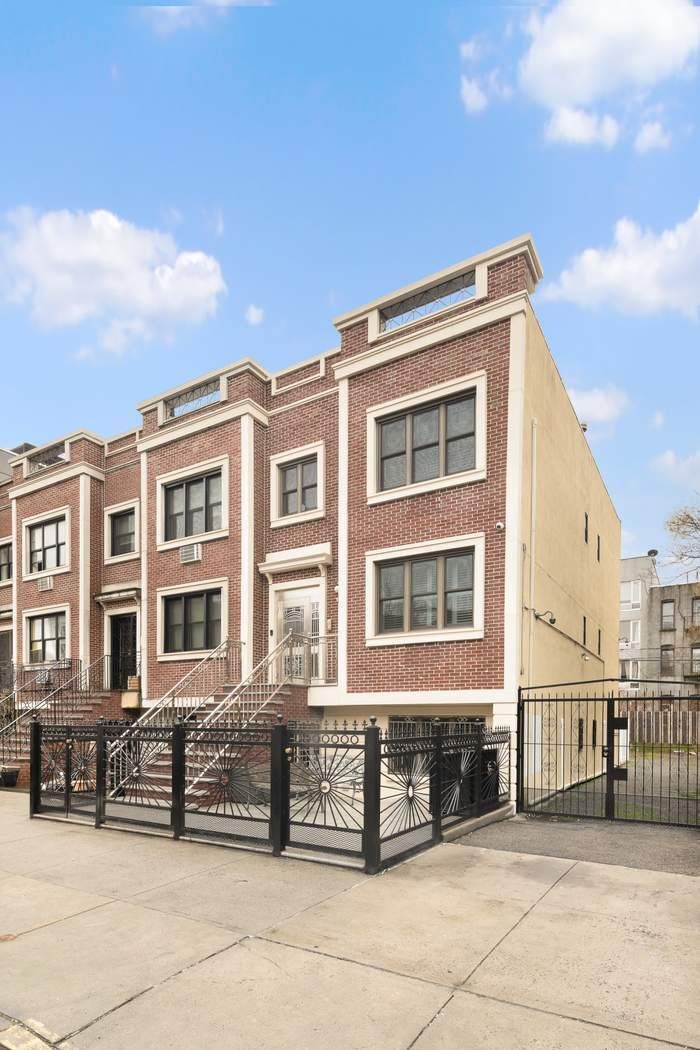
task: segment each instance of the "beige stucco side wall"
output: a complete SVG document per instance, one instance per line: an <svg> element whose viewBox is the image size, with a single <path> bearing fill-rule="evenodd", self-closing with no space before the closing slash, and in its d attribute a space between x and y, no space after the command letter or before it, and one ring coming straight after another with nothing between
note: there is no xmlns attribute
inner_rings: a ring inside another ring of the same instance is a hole
<svg viewBox="0 0 700 1050"><path fill-rule="evenodd" d="M533 311L528 307L526 318L526 346L523 427L523 477L521 534L523 542L522 582L523 608L520 648L521 685L532 685L618 676L618 634L620 522ZM550 609L556 618L556 626L530 616L531 607L540 612ZM589 541L584 541L584 513L589 512ZM535 572L532 593L530 572L533 544ZM587 618L587 647L582 644L584 614ZM534 536L531 526L531 502L534 490ZM601 538L601 561L596 556L598 534ZM598 657L598 629L602 630L602 648ZM533 486L533 442L537 451ZM533 419L537 421L533 440Z"/></svg>

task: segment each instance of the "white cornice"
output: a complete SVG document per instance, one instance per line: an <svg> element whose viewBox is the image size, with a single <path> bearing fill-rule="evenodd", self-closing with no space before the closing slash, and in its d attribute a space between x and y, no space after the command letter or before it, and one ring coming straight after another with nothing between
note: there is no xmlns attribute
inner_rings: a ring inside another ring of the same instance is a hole
<svg viewBox="0 0 700 1050"><path fill-rule="evenodd" d="M68 464L65 468L54 471L46 476L40 476L9 489L8 496L12 500L39 490L75 477L86 475L94 478L99 481L104 482L104 472L88 463Z"/></svg>
<svg viewBox="0 0 700 1050"><path fill-rule="evenodd" d="M244 358L223 367L195 377L143 401L137 405L137 409L142 412L156 407L162 400L171 398L194 387L213 379L218 378L227 379L232 376L247 370L251 371L265 381L270 380L270 374L266 369L251 358Z"/></svg>
<svg viewBox="0 0 700 1050"><path fill-rule="evenodd" d="M535 283L543 276L542 266L531 234L525 234L500 244L440 271L427 276L334 318L333 322L336 328L340 330L359 321L373 310L384 307L433 285L455 277L480 264L492 265L520 254L525 254Z"/></svg>
<svg viewBox="0 0 700 1050"><path fill-rule="evenodd" d="M164 429L143 438L137 443L137 451L143 452L181 439L248 414L266 427L269 421L268 414L250 399L245 399L234 404L226 404L203 415L188 419L184 417L182 422L176 425L170 425Z"/></svg>
<svg viewBox="0 0 700 1050"><path fill-rule="evenodd" d="M331 542L269 553L265 561L258 565L259 571L269 578L278 573L295 571L299 569L326 566L332 564L332 553Z"/></svg>
<svg viewBox="0 0 700 1050"><path fill-rule="evenodd" d="M341 362L333 367L336 380L352 376L356 374L388 363L396 359L511 317L526 310L529 300L527 292L519 291L494 302L475 307L471 310L452 318L441 321L432 326L394 340L389 343L373 347Z"/></svg>

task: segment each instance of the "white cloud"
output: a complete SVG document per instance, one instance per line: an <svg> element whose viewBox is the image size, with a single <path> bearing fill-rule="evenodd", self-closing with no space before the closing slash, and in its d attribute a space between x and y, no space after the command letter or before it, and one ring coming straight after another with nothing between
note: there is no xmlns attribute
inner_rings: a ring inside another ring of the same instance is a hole
<svg viewBox="0 0 700 1050"><path fill-rule="evenodd" d="M251 303L246 309L244 315L245 319L249 325L256 327L263 323L264 319L264 309Z"/></svg>
<svg viewBox="0 0 700 1050"><path fill-rule="evenodd" d="M461 79L461 88L460 92L463 105L468 113L477 113L482 111L488 106L488 99L483 89L476 79L469 78L462 74Z"/></svg>
<svg viewBox="0 0 700 1050"><path fill-rule="evenodd" d="M483 48L482 40L477 35L460 44L460 57L465 61L475 61L481 56Z"/></svg>
<svg viewBox="0 0 700 1050"><path fill-rule="evenodd" d="M659 121L650 121L644 123L640 128L635 139L634 147L636 151L641 154L657 149L665 149L669 147L671 143L671 135Z"/></svg>
<svg viewBox="0 0 700 1050"><path fill-rule="evenodd" d="M568 392L580 421L590 424L607 423L614 423L619 419L629 406L629 398L626 392L611 384L606 386L584 389L569 388Z"/></svg>
<svg viewBox="0 0 700 1050"><path fill-rule="evenodd" d="M525 91L538 102L552 109L562 106L588 106L600 99L622 91L647 89L668 78L683 73L700 49L700 8L689 0L561 0L543 16L535 15L529 22L531 44L520 65L520 80Z"/></svg>
<svg viewBox="0 0 700 1050"><path fill-rule="evenodd" d="M137 8L141 15L150 25L154 32L161 36L168 36L180 30L206 25L215 17L223 15L233 7L264 6L271 6L272 0L196 0L191 3L172 5L141 5Z"/></svg>
<svg viewBox="0 0 700 1050"><path fill-rule="evenodd" d="M651 90L670 78L694 72L693 64L700 51L700 8L691 0L560 0L543 13L536 12L528 21L529 46L519 64L519 82L524 94L552 112L545 130L549 140L569 143L614 145L620 137L620 117L598 114L594 107L605 102L606 110L615 101L628 112L639 106ZM640 130L634 147L640 152L668 145L669 134L658 122L647 122Z"/></svg>
<svg viewBox="0 0 700 1050"><path fill-rule="evenodd" d="M565 106L555 110L545 125L545 136L548 140L583 145L600 144L608 148L615 145L619 136L619 125L611 115L598 116L582 109Z"/></svg>
<svg viewBox="0 0 700 1050"><path fill-rule="evenodd" d="M662 429L665 423L665 417L662 411L657 409L652 415L651 424L653 429L658 430Z"/></svg>
<svg viewBox="0 0 700 1050"><path fill-rule="evenodd" d="M571 301L585 307L612 307L627 313L645 315L669 309L695 320L700 312L700 204L692 215L672 228L659 233L642 228L630 219L621 219L616 223L613 242L609 248L588 248L577 255L554 283L545 287L543 294L545 298Z"/></svg>
<svg viewBox="0 0 700 1050"><path fill-rule="evenodd" d="M700 450L684 458L680 458L675 451L669 449L662 453L651 461L651 468L671 483L687 489L700 490Z"/></svg>
<svg viewBox="0 0 700 1050"><path fill-rule="evenodd" d="M170 234L137 226L106 210L83 212L64 210L38 214L27 207L10 213L0 233L0 290L7 302L27 308L34 322L47 329L93 324L98 345L105 351L121 353L134 342L147 342L154 338L171 339L179 325L200 323L216 312L219 299L226 289L217 259L200 251L180 251Z"/></svg>
<svg viewBox="0 0 700 1050"><path fill-rule="evenodd" d="M622 527L621 532L622 556L631 556L635 548L636 538L636 534L629 530Z"/></svg>

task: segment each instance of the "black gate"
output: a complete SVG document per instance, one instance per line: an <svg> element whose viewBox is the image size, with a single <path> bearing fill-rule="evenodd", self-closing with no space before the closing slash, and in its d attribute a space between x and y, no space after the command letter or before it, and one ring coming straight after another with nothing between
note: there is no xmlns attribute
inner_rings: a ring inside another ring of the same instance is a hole
<svg viewBox="0 0 700 1050"><path fill-rule="evenodd" d="M700 711L700 694L691 683L627 682L606 680L521 690L518 719L518 809L523 812L545 815L589 817L699 827L700 769L698 754Z"/></svg>
<svg viewBox="0 0 700 1050"><path fill-rule="evenodd" d="M43 809L48 812L55 812L65 815L94 815L97 795L97 779L98 775L96 734L92 727L44 726L39 752L32 755L32 790L40 794Z"/></svg>

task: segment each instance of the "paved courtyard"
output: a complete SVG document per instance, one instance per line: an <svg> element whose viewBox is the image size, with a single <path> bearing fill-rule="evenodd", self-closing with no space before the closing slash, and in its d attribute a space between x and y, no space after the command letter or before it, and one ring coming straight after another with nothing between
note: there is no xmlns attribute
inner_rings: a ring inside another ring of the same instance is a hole
<svg viewBox="0 0 700 1050"><path fill-rule="evenodd" d="M440 846L378 877L367 878L355 871L212 846L26 818L27 797L0 791L0 1046L16 1050L43 1048L125 1050L216 1048L400 1048L473 1050L487 1046L528 1050L643 1050L667 1046L700 1047L699 882L691 875L474 845L475 836Z"/></svg>

